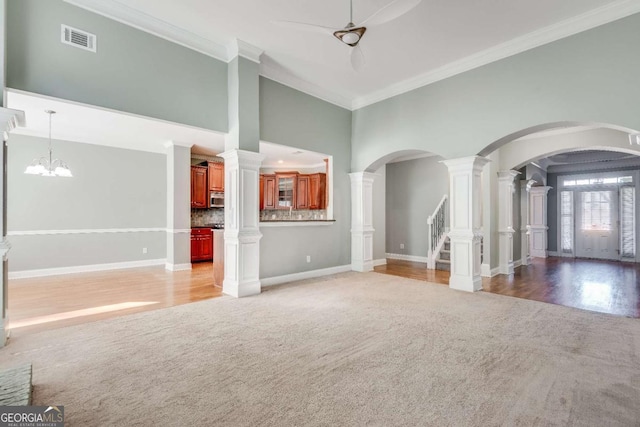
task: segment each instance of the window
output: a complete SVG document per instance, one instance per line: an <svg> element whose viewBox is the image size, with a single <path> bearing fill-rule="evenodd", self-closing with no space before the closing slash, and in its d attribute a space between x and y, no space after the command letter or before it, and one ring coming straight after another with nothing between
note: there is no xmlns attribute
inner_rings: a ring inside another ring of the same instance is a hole
<svg viewBox="0 0 640 427"><path fill-rule="evenodd" d="M620 207L621 211L620 218L621 256L624 258L635 258L635 187L625 186L620 188Z"/></svg>
<svg viewBox="0 0 640 427"><path fill-rule="evenodd" d="M582 204L581 208L582 218L581 228L585 231L593 230L604 231L612 230L611 212L610 205L612 195L612 191L587 191L582 193Z"/></svg>
<svg viewBox="0 0 640 427"><path fill-rule="evenodd" d="M580 179L576 179L564 180L562 184L566 187L571 186L599 185L610 185L632 183L633 181L633 176L625 176L623 177L615 177Z"/></svg>
<svg viewBox="0 0 640 427"><path fill-rule="evenodd" d="M573 253L574 242L573 229L573 191L562 191L561 194L561 249L563 253Z"/></svg>

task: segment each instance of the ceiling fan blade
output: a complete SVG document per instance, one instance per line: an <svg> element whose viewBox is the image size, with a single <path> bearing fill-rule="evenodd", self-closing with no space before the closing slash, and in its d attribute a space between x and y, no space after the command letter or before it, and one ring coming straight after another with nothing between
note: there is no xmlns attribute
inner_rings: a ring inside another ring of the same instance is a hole
<svg viewBox="0 0 640 427"><path fill-rule="evenodd" d="M331 34L336 30L333 28L321 26L306 23L287 21L270 21L277 25L293 29L324 34Z"/></svg>
<svg viewBox="0 0 640 427"><path fill-rule="evenodd" d="M399 17L417 6L422 0L394 0L394 1L380 9L360 24L357 26L367 26L369 27L383 24Z"/></svg>
<svg viewBox="0 0 640 427"><path fill-rule="evenodd" d="M360 71L364 67L365 63L365 59L364 54L362 50L359 45L357 45L351 49L351 55L350 60L352 66L355 71Z"/></svg>

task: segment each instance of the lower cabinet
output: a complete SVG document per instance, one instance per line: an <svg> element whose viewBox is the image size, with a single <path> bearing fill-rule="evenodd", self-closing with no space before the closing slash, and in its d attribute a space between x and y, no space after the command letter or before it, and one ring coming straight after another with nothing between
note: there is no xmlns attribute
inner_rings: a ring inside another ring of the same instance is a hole
<svg viewBox="0 0 640 427"><path fill-rule="evenodd" d="M213 260L213 237L211 228L195 228L191 230L191 262L205 261L209 261Z"/></svg>

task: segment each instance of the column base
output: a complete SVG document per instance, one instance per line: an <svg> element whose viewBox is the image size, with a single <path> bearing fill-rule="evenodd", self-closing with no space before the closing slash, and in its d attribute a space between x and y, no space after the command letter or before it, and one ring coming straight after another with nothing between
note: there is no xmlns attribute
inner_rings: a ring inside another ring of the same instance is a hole
<svg viewBox="0 0 640 427"><path fill-rule="evenodd" d="M261 282L258 280L241 283L230 279L224 279L223 284L223 293L231 296L237 298L246 297L261 294Z"/></svg>
<svg viewBox="0 0 640 427"><path fill-rule="evenodd" d="M547 258L548 256L548 255L547 251L539 251L533 250L531 251L531 255L532 257L541 258Z"/></svg>
<svg viewBox="0 0 640 427"><path fill-rule="evenodd" d="M374 270L373 265L373 261L353 261L351 265L352 271L361 272L369 272Z"/></svg>
<svg viewBox="0 0 640 427"><path fill-rule="evenodd" d="M510 262L506 265L501 265L499 268L499 273L509 275L514 273L515 269L514 263L512 262Z"/></svg>
<svg viewBox="0 0 640 427"><path fill-rule="evenodd" d="M455 290L470 292L476 292L482 290L482 281L481 277L472 277L450 276L449 287Z"/></svg>

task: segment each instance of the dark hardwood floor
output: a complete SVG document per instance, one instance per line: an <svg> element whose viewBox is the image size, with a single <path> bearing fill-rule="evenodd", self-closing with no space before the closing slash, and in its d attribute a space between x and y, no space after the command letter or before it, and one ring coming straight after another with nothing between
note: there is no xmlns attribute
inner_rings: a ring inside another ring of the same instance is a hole
<svg viewBox="0 0 640 427"><path fill-rule="evenodd" d="M587 310L635 318L640 318L640 264L597 260L562 258L553 257L545 259L534 259L531 265L518 267L513 275L499 275L492 278L483 278L483 290L492 293L561 305ZM426 270L426 264L392 260L388 260L388 265L375 267L376 272L395 275L442 284L448 284L449 272Z"/></svg>

